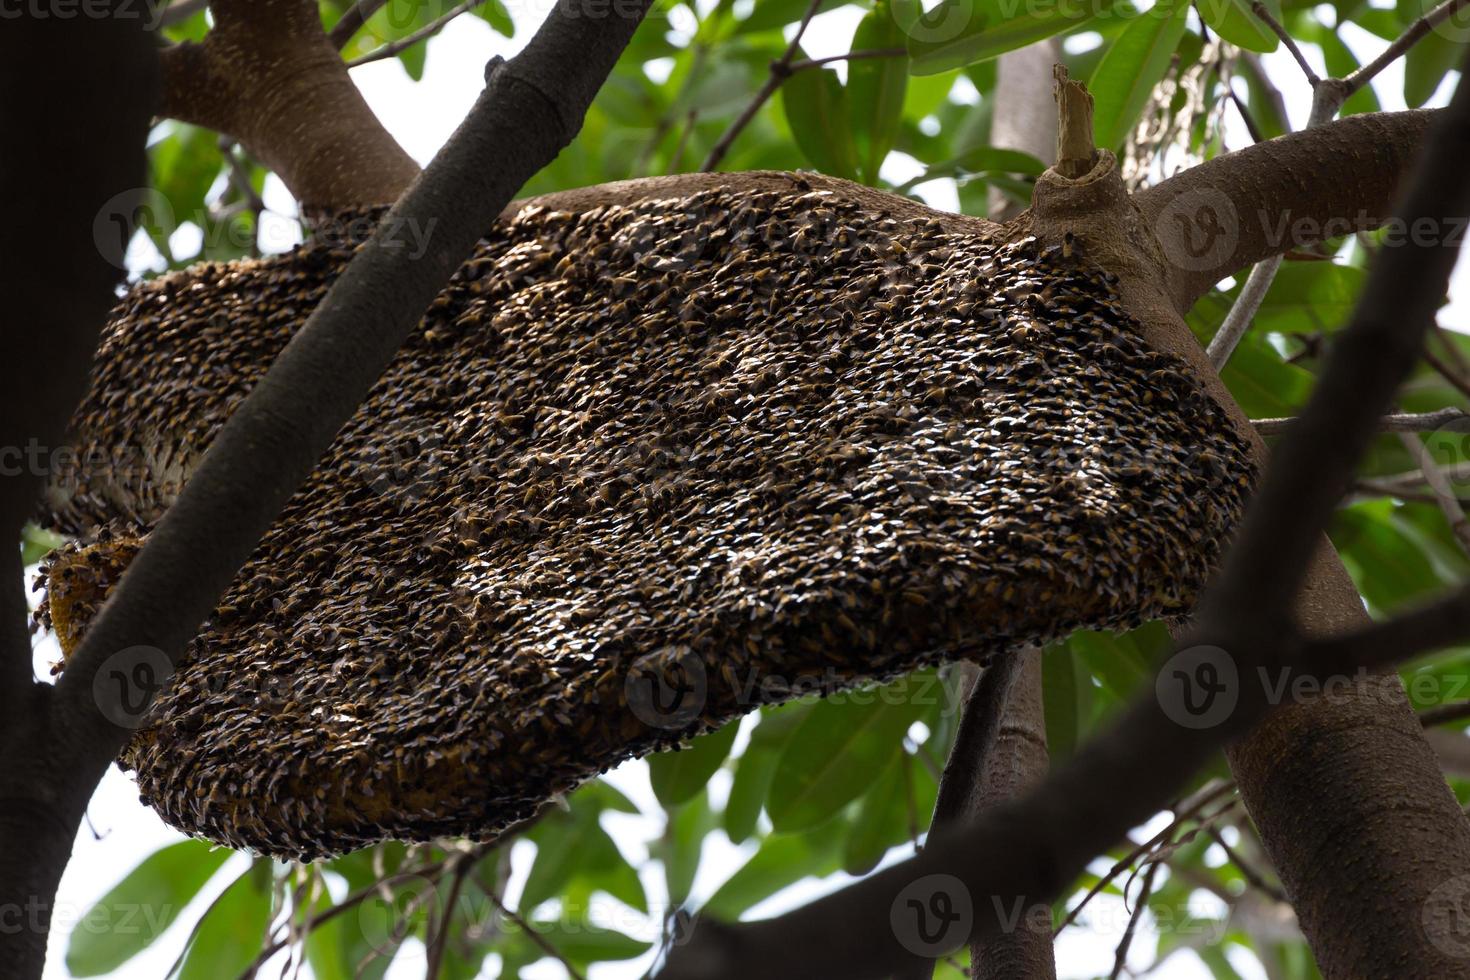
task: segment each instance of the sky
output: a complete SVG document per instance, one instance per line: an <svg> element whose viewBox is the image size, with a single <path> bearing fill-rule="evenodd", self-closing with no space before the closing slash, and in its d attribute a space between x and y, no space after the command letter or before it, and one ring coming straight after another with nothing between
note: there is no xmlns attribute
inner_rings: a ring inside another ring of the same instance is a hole
<svg viewBox="0 0 1470 980"><path fill-rule="evenodd" d="M429 161L469 110L483 85L483 65L495 53L510 58L529 38L547 6L534 0L507 0L518 27L515 39L505 39L476 17L461 17L432 41L424 79L413 83L395 59L356 68L352 75L374 110L403 147L423 165ZM149 853L182 838L140 803L130 778L112 766L96 792L60 888L45 977L54 980L69 977L62 962L70 929L89 907ZM1066 930L1056 946L1060 978L1106 975L1113 964L1113 949L1129 914L1119 900L1101 896L1092 907L1091 928ZM182 949L190 927L204 909L248 862L237 854L169 929L116 976L130 980L162 978ZM846 52L860 11L849 7L816 17L803 43L812 58ZM694 892L696 900L709 895L751 852L751 846L734 847L718 833L710 836ZM1289 55L1279 52L1265 57L1269 70L1282 86L1294 127L1305 124L1311 92ZM604 818L606 827L636 867L648 856L642 843L662 830L656 819L613 813ZM293 202L283 186L272 177L265 192L273 244L283 250L299 238ZM635 760L606 777L649 813L661 813L649 786L646 765ZM752 910L752 916L775 914L851 880L841 875L823 882L796 885ZM1451 303L1441 317L1446 327L1470 330L1470 270L1462 263L1451 286ZM1163 980L1204 980L1212 975L1188 953L1173 957L1153 975ZM1402 109L1402 63L1381 75L1379 90L1384 110ZM915 189L935 208L956 210L958 199L951 181L932 181ZM424 973L421 947L402 951L389 974L390 980L418 980ZM885 178L899 183L921 172L918 162L895 153L883 170ZM588 980L641 976L647 961L593 968ZM1360 30L1344 37L1363 61L1383 50L1384 42ZM1142 965L1151 961L1155 935L1145 921L1134 944L1130 964ZM531 846L523 843L515 849L509 898L513 900L528 867ZM150 266L158 257L141 235L128 255L135 270ZM48 637L36 649L37 675L44 677L60 654ZM562 966L545 960L522 974L529 980L550 980L567 976ZM1251 142L1237 116L1227 115L1227 144L1237 148ZM650 901L656 905L663 893L663 881L654 864L643 877ZM1264 973L1246 956L1231 959L1245 980L1264 980ZM188 255L190 237L199 234L189 226L176 233L175 251ZM717 803L728 791L729 775L721 772L710 787ZM1444 104L1453 85L1453 72L1430 104ZM1200 912L1214 911L1218 900L1199 892ZM1160 819L1133 834L1142 840L1168 822ZM1314 48L1305 52L1320 73L1326 74ZM279 960L262 971L261 976L277 976ZM480 975L495 977L494 959ZM897 848L886 860L901 860L905 851Z"/></svg>

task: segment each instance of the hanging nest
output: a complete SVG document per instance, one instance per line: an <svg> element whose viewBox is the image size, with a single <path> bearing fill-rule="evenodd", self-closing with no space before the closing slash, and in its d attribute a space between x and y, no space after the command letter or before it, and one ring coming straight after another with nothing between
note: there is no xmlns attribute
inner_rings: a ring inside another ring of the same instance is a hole
<svg viewBox="0 0 1470 980"><path fill-rule="evenodd" d="M596 773L792 695L883 679L947 658L979 658L1088 627L1122 629L1189 609L1253 481L1247 447L1180 361L1145 347L1110 278L1077 256L973 233L907 209L886 217L831 180L783 190L712 191L567 213L530 205L498 223L450 283L230 587L122 757L147 801L178 829L232 846L309 860L391 838L488 837ZM101 599L224 422L351 259L353 244L326 235L277 258L196 266L135 287L112 315L75 427L81 466L53 481L44 514L51 527L81 536L52 559L44 618L73 649Z"/></svg>

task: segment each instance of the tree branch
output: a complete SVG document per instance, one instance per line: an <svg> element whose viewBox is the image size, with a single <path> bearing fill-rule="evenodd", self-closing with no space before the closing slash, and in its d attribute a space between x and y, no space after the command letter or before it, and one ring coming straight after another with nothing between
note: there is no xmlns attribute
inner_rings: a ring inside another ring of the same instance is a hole
<svg viewBox="0 0 1470 980"><path fill-rule="evenodd" d="M298 199L311 208L333 209L392 203L418 173L418 166L382 126L347 73L334 45L323 33L314 0L212 0L216 26L201 42L184 42L162 51L163 83L161 114L228 134L279 175Z"/></svg>
<svg viewBox="0 0 1470 980"><path fill-rule="evenodd" d="M1381 226L1390 213L1395 188L1415 157L1436 110L1411 110L1402 112L1362 114L1260 143L1213 159L1136 194L1133 198L1160 242L1168 268L1168 291L1177 311L1184 312L1217 281L1266 258L1330 238Z"/></svg>
<svg viewBox="0 0 1470 980"><path fill-rule="evenodd" d="M386 4L389 0L359 0L354 6L346 11L329 32L329 39L334 48L341 50L360 31L370 17Z"/></svg>
<svg viewBox="0 0 1470 980"><path fill-rule="evenodd" d="M701 171L714 171L728 152L734 141L749 124L761 108L792 73L792 63L800 49L800 42L810 22L820 8L822 0L811 0L795 33L781 57L771 63L769 74L765 82L738 117L730 125L716 143L701 166Z"/></svg>
<svg viewBox="0 0 1470 980"><path fill-rule="evenodd" d="M1381 416L1375 430L1380 433L1399 433L1432 432L1451 424L1470 420L1470 414L1458 408L1447 408L1427 413L1393 413ZM1294 417L1255 419L1253 425L1262 436L1280 435L1298 420Z"/></svg>

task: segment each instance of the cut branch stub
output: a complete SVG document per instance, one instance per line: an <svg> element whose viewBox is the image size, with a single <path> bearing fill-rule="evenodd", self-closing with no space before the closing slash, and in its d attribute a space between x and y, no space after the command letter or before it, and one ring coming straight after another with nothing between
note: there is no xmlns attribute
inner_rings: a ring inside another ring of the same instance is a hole
<svg viewBox="0 0 1470 980"><path fill-rule="evenodd" d="M1069 79L1065 65L1057 64L1053 69L1058 115L1057 155L1055 169L1068 178L1080 178L1094 169L1097 155L1093 137L1093 99L1083 83Z"/></svg>
<svg viewBox="0 0 1470 980"><path fill-rule="evenodd" d="M498 224L461 269L227 593L122 758L145 796L175 827L280 856L316 857L388 838L487 837L604 768L733 719L761 704L892 676L930 662L1038 644L1081 628L1121 628L1188 609L1253 481L1248 447L1176 359L1149 348L1118 301L1115 280L1075 254L813 175L720 175L703 191L659 195L657 182L623 186L621 204L591 203L615 187L528 203ZM331 230L286 257L187 269L136 288L117 311L76 426L80 459L132 463L61 477L48 500L50 525L85 535L52 564L48 614L74 639L106 587L95 580L103 561L149 531L198 456L352 253Z"/></svg>

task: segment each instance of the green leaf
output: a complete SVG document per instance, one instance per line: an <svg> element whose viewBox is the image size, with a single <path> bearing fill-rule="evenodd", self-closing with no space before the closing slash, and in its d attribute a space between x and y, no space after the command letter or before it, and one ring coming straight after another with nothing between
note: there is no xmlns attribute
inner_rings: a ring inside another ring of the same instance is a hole
<svg viewBox="0 0 1470 980"><path fill-rule="evenodd" d="M650 770L651 784L656 796L665 807L672 808L692 799L703 790L709 780L725 761L740 727L738 719L712 732L695 737L682 749L650 755L647 759Z"/></svg>
<svg viewBox="0 0 1470 980"><path fill-rule="evenodd" d="M880 167L895 142L902 121L908 77L908 60L906 55L891 57L859 59L848 61L848 100L852 115L851 123L862 176L867 183L876 185ZM871 11L858 23L851 45L852 52L905 47L905 36L892 16L887 0L880 0Z"/></svg>
<svg viewBox="0 0 1470 980"><path fill-rule="evenodd" d="M1251 418L1294 416L1309 396L1313 385L1313 376L1303 369L1284 362L1259 334L1247 333L1221 372L1221 377L1239 404Z"/></svg>
<svg viewBox="0 0 1470 980"><path fill-rule="evenodd" d="M514 36L515 26L513 20L501 0L486 0L475 8L475 13L495 30L509 39Z"/></svg>
<svg viewBox="0 0 1470 980"><path fill-rule="evenodd" d="M234 852L190 839L163 848L146 858L89 910L71 932L65 960L70 975L81 977L109 974L147 947L176 919L183 909Z"/></svg>
<svg viewBox="0 0 1470 980"><path fill-rule="evenodd" d="M1245 49L1262 53L1274 52L1279 42L1277 36L1251 9L1251 0L1199 0L1197 6L1206 24L1227 41ZM1278 5L1272 0L1267 0L1265 5L1279 23L1282 15Z"/></svg>
<svg viewBox="0 0 1470 980"><path fill-rule="evenodd" d="M576 906L575 899L584 899L594 891L603 891L641 911L647 911L647 899L638 874L600 824L600 814L608 808L602 794L589 795L578 792L569 801L570 812L554 812L542 820L526 835L538 848L520 900L521 911L528 914L548 899L560 896Z"/></svg>
<svg viewBox="0 0 1470 980"><path fill-rule="evenodd" d="M773 835L765 840L758 851L720 887L703 907L702 912L712 918L733 921L748 909L792 884L808 877L824 877L837 869L838 836L822 830L804 835Z"/></svg>
<svg viewBox="0 0 1470 980"><path fill-rule="evenodd" d="M1386 500L1375 500L1340 509L1335 515L1329 530L1331 538L1365 598L1378 610L1389 611L1409 605L1440 588L1445 583L1418 543L1404 534L1404 530L1393 518L1396 505Z"/></svg>
<svg viewBox="0 0 1470 980"><path fill-rule="evenodd" d="M66 541L64 536L43 529L29 521L21 530L21 552L23 565L27 566L35 564Z"/></svg>
<svg viewBox="0 0 1470 980"><path fill-rule="evenodd" d="M202 920L184 958L178 980L216 980L221 977L238 976L255 960L263 947L271 915L268 859L257 859L257 864L235 881L219 898Z"/></svg>
<svg viewBox="0 0 1470 980"><path fill-rule="evenodd" d="M1295 261L1283 263L1253 322L1253 329L1271 332L1313 332L1338 329L1346 324L1366 279L1366 271L1355 267L1331 262Z"/></svg>
<svg viewBox="0 0 1470 980"><path fill-rule="evenodd" d="M701 790L695 797L684 804L670 810L664 835L650 847L650 854L663 864L670 904L680 906L687 900L701 860L705 837L715 826L715 817L710 807L707 792Z"/></svg>
<svg viewBox="0 0 1470 980"><path fill-rule="evenodd" d="M921 832L929 825L938 788L937 783L926 767L906 753L893 760L854 805L855 814L842 851L842 869L852 875L863 875L872 870L889 849L910 840L912 830Z"/></svg>
<svg viewBox="0 0 1470 980"><path fill-rule="evenodd" d="M1066 643L1046 647L1043 653L1043 704L1048 747L1054 759L1061 759L1071 755L1079 742L1086 713L1083 706L1091 676L1080 667L1076 656Z"/></svg>
<svg viewBox="0 0 1470 980"><path fill-rule="evenodd" d="M853 180L857 178L856 148L849 122L847 95L835 71L827 69L813 69L795 73L782 87L782 103L787 121L797 145L808 160L823 173Z"/></svg>
<svg viewBox="0 0 1470 980"><path fill-rule="evenodd" d="M734 32L736 36L779 28L791 23L798 22L805 14L810 5L809 0L757 0L751 14L738 25ZM848 0L823 0L819 13L845 6Z"/></svg>
<svg viewBox="0 0 1470 980"><path fill-rule="evenodd" d="M908 39L912 73L922 75L943 72L994 57L1054 35L1082 27L1114 7L1114 0L1038 0L1019 6L1010 0L945 0L926 13L918 0L892 0L894 15Z"/></svg>
<svg viewBox="0 0 1470 980"><path fill-rule="evenodd" d="M1154 7L1134 18L1105 53L1089 79L1088 88L1094 98L1093 124L1097 146L1119 148L1134 127L1154 88L1163 77L1184 33L1189 5L1181 0L1161 0Z"/></svg>
<svg viewBox="0 0 1470 980"><path fill-rule="evenodd" d="M603 961L619 961L634 958L648 950L651 944L584 921L556 920L533 920L530 925L547 943L570 962L580 966Z"/></svg>
<svg viewBox="0 0 1470 980"><path fill-rule="evenodd" d="M748 838L754 831L783 751L788 741L809 712L811 706L794 702L783 706L765 708L743 753L736 762L733 781L724 816L725 832L733 843L739 844Z"/></svg>
<svg viewBox="0 0 1470 980"><path fill-rule="evenodd" d="M1411 47L1405 57L1404 72L1404 99L1410 108L1420 107L1431 98L1442 82L1446 74L1460 63L1465 49L1464 45L1434 31L1430 31Z"/></svg>
<svg viewBox="0 0 1470 980"><path fill-rule="evenodd" d="M832 817L865 790L872 777L903 751L902 738L923 708L896 695L897 687L868 691L851 691L815 705L782 754L767 800L767 810L776 831L793 832L813 827Z"/></svg>

